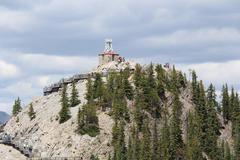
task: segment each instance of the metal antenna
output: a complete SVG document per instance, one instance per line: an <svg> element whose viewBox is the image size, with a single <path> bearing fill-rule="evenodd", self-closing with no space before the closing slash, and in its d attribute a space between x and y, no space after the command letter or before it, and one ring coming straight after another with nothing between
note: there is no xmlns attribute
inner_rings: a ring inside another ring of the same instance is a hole
<svg viewBox="0 0 240 160"><path fill-rule="evenodd" d="M105 47L104 52L107 52L105 53L109 52L113 52L112 43L112 39L105 39Z"/></svg>

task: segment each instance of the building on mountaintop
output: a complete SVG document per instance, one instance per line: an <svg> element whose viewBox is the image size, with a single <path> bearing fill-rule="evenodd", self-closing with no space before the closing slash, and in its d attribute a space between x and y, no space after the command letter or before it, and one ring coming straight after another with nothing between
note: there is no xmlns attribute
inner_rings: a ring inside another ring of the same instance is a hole
<svg viewBox="0 0 240 160"><path fill-rule="evenodd" d="M99 65L103 65L105 64L113 61L117 62L121 63L119 62L125 61L124 58L120 57L118 53L117 55L117 53L113 51L112 43L112 39L106 39L105 42L105 48L103 53L99 54Z"/></svg>

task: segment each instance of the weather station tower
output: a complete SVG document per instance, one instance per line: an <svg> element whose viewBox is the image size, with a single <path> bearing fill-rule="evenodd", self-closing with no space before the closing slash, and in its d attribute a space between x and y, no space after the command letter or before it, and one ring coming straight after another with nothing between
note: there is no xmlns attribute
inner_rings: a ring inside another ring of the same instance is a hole
<svg viewBox="0 0 240 160"><path fill-rule="evenodd" d="M103 65L110 62L114 61L118 62L123 60L122 59L117 53L113 51L112 43L112 39L105 39L105 48L103 52L104 53L99 54L99 65Z"/></svg>

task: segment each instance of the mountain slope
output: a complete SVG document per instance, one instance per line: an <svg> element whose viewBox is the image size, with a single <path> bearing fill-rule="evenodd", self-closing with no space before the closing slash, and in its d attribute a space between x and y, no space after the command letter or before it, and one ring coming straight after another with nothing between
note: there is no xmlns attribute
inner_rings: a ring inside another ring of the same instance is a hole
<svg viewBox="0 0 240 160"><path fill-rule="evenodd" d="M80 135L76 133L78 118L77 120L78 109L82 107L87 102L85 98L87 80L80 80L76 85L81 103L77 106L70 108L71 114L72 117L66 122L62 124L59 124L59 116L58 114L61 109L61 105L60 101L61 97L61 91L50 94L50 95L37 98L32 101L33 108L36 113L36 118L32 120L29 119L28 113L30 105L25 108L16 116L11 118L4 128L5 132L9 133L14 139L14 140L24 144L29 144L33 146L35 157L78 157L86 160L90 159L90 155L97 155L102 160L108 159L109 154L113 155L114 150L112 144L112 129L115 123L113 117L110 112L111 108L106 111L97 110L97 114L99 122L100 134L95 137L91 137L87 135ZM181 125L183 141L186 143L188 122L188 115L190 111L196 110L196 107L192 100L193 96L191 87L191 83L187 82L186 87L179 89L179 99L182 104ZM231 134L231 123L224 125L222 115L217 115L222 127L220 131L219 142L223 140L227 141L233 149L233 140ZM125 125L125 140L127 143L131 131L131 127L134 123L134 114L132 114L135 109L135 100L127 100L127 107L130 112L130 122ZM169 91L165 92L166 103L165 105L171 115L173 111L173 103L174 95ZM153 127L154 118L148 113L146 113L150 121L150 126ZM69 83L68 88L68 94L70 97L70 94L72 87ZM162 126L162 122L157 125L160 129ZM167 74L170 74L171 70L167 70ZM134 77L130 77L131 83Z"/></svg>

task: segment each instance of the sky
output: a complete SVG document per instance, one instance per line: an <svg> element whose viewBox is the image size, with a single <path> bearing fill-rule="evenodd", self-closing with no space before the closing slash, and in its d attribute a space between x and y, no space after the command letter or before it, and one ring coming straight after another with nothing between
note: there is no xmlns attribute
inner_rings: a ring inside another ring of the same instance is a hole
<svg viewBox="0 0 240 160"><path fill-rule="evenodd" d="M157 63L164 63L169 62L187 73L190 68L197 71L199 79L203 79L206 85L212 82L216 87L219 93L222 84L227 83L239 90L240 86L240 0L167 0L105 0L105 1L93 0L0 0L0 7L0 110L11 113L13 102L19 96L22 100L23 105L27 105L32 98L42 95L42 88L47 85L57 81L72 74L88 72L98 64L98 60L97 55L104 50L104 38L113 38L113 49L127 59L134 60L143 64L152 62Z"/></svg>

